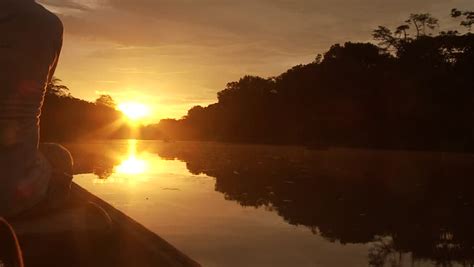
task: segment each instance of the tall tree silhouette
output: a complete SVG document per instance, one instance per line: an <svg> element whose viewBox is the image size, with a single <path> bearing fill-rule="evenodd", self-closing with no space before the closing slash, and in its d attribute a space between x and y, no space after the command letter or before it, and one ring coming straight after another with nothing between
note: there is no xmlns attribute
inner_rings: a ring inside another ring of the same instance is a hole
<svg viewBox="0 0 474 267"><path fill-rule="evenodd" d="M47 86L46 90L46 94L51 94L62 97L69 97L71 96L69 88L65 85L62 84L62 80L56 77L53 77L53 78Z"/></svg>
<svg viewBox="0 0 474 267"><path fill-rule="evenodd" d="M434 34L439 21L428 13L410 14L409 19L394 30L381 26L372 33L379 46L369 43L347 43L334 45L321 57L308 64L296 66L278 76L269 78L246 76L237 81L229 83L218 95L218 102L206 107L195 107L181 120L165 120L156 127L161 136L177 139L218 140L225 141L288 144L304 144L317 147L340 146L357 146L375 148L417 149L474 151L474 115L473 66L474 36L468 33L461 35L451 29L441 34Z"/></svg>
<svg viewBox="0 0 474 267"><path fill-rule="evenodd" d="M452 9L451 12L451 16L454 18L462 17L464 18L460 23L460 25L466 27L470 33L472 29L472 25L474 25L474 12L472 11L461 11L457 9Z"/></svg>
<svg viewBox="0 0 474 267"><path fill-rule="evenodd" d="M416 37L424 36L430 34L426 31L429 29L432 30L436 28L436 27L440 25L438 24L439 20L428 13L423 13L419 14L411 14L409 18L406 22L414 26L414 27L416 31Z"/></svg>
<svg viewBox="0 0 474 267"><path fill-rule="evenodd" d="M101 95L95 100L95 103L96 105L100 105L112 108L116 108L116 104L113 98L109 95Z"/></svg>

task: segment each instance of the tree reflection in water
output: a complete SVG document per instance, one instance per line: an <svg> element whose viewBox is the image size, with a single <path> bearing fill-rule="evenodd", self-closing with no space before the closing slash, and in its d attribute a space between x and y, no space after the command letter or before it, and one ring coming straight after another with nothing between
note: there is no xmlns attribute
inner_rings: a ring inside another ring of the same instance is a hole
<svg viewBox="0 0 474 267"><path fill-rule="evenodd" d="M371 151L334 149L321 151L313 151L302 148L220 144L214 143L176 143L140 142L137 149L155 154L164 159L185 161L189 170L192 174L204 174L216 178L216 191L222 192L227 200L236 201L243 206L264 207L277 213L289 223L308 227L331 242L371 244L368 259L371 266L401 266L403 261L402 254L410 253L412 261L432 260L443 267L456 262L464 266L474 263L474 222L473 204L474 192L474 155L439 153ZM69 146L76 159L76 173L92 172L105 179L120 162L114 155L127 153L127 146L125 142L111 153L107 144L98 144L86 151L79 146Z"/></svg>

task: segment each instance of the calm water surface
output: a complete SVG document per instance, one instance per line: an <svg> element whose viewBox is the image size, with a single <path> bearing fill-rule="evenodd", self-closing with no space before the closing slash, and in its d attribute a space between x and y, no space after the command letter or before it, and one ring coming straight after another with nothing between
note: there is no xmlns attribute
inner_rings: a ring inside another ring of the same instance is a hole
<svg viewBox="0 0 474 267"><path fill-rule="evenodd" d="M474 156L459 154L352 150L334 149L317 151L296 147L281 147L189 142L169 143L131 140L127 141L97 142L67 145L76 159L75 181L79 184L129 215L205 266L470 266L474 261L474 239L473 192Z"/></svg>

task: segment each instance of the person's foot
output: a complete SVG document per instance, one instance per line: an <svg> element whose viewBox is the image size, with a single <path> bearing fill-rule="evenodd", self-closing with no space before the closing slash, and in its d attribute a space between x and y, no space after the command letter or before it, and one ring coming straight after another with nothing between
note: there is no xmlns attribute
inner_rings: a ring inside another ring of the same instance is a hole
<svg viewBox="0 0 474 267"><path fill-rule="evenodd" d="M52 168L52 174L46 199L47 204L50 209L56 209L64 205L68 197L70 190L73 177L73 160L69 151L64 147L58 144L48 143L40 144L40 151L49 162Z"/></svg>
<svg viewBox="0 0 474 267"><path fill-rule="evenodd" d="M23 267L23 262L20 247L15 233L9 223L2 218L0 218L0 267Z"/></svg>

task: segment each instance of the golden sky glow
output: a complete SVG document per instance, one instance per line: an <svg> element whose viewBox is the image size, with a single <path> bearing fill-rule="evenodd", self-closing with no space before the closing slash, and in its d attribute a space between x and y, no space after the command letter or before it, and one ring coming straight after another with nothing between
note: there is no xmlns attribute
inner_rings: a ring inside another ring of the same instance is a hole
<svg viewBox="0 0 474 267"><path fill-rule="evenodd" d="M101 94L110 94L119 104L132 100L151 107L160 106L150 117L151 122L167 117L180 118L193 106L210 104L216 101L216 93L224 88L228 82L234 81L247 74L267 77L277 75L295 65L312 61L318 53L322 53L335 43L349 41L370 41L372 29L381 24L395 26L403 22L410 13L429 12L440 19L444 28L458 24L449 18L450 8L474 9L474 1L470 0L249 0L236 1L227 0L40 0L38 1L59 15L65 26L65 39L62 54L56 75L69 86L74 97L93 101Z"/></svg>
<svg viewBox="0 0 474 267"><path fill-rule="evenodd" d="M150 109L147 105L139 103L133 102L126 102L118 105L118 108L129 120L134 121L138 121L146 118L146 117L151 115L151 113Z"/></svg>

